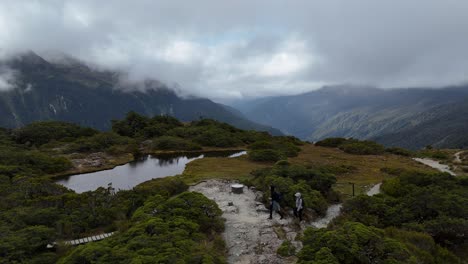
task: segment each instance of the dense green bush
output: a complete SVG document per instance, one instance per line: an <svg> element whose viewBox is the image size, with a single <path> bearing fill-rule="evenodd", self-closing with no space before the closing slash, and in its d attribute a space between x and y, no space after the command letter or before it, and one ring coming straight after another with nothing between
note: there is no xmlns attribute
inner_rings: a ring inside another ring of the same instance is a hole
<svg viewBox="0 0 468 264"><path fill-rule="evenodd" d="M60 256L54 252L48 251L45 246L57 239L68 239L86 236L86 234L101 232L106 230L113 231L117 228L129 229L118 223L127 223L136 210L143 205L150 196L159 196L164 203L171 197L187 190L188 186L176 177L155 179L138 186L133 190L120 191L114 195L104 188L100 188L96 191L79 194L68 191L63 187L53 183L50 179L37 177L32 178L15 174L11 181L1 173L14 173L16 168L2 166L3 170L0 174L0 228L1 232L0 241L0 249L1 263L28 263L33 260L39 263L55 263ZM219 229L219 222L215 228ZM62 250L58 253L63 254ZM222 248L219 252L223 252Z"/></svg>
<svg viewBox="0 0 468 264"><path fill-rule="evenodd" d="M103 241L86 244L75 249L68 255L58 263L107 263L111 262L126 263L225 263L224 255L225 247L220 235L224 227L221 212L216 203L198 193L187 192L167 200L160 196L154 196L149 198L142 207L135 212L135 216L129 229Z"/></svg>
<svg viewBox="0 0 468 264"><path fill-rule="evenodd" d="M28 151L23 149L13 148L9 148L8 147L0 149L0 165L4 164L8 166L15 166L17 172L24 171L22 172L33 171L40 173L55 173L59 172L64 171L72 167L71 162L67 159L63 157L52 157L38 151Z"/></svg>
<svg viewBox="0 0 468 264"><path fill-rule="evenodd" d="M267 149L277 150L282 156L292 157L297 156L300 149L298 146L304 144L299 139L290 136L278 137L273 137L267 133L254 131L243 131L228 124L209 119L203 119L184 124L172 117L168 116L157 116L150 118L140 115L134 112L129 112L124 120L113 120L113 131L119 135L134 138L139 140L146 139L152 139L161 146L152 146L158 149L185 150L199 149L198 146L203 147L229 148L238 147L244 147L249 144L253 144L250 149L254 150ZM161 137L163 139L157 140Z"/></svg>
<svg viewBox="0 0 468 264"><path fill-rule="evenodd" d="M101 132L103 133L96 134L90 137L86 137L80 138L75 141L68 146L68 152L89 152L106 151L110 150L111 152L115 152L115 147L120 145L127 147L128 145L135 144L134 140L128 137L121 136L115 133L111 132ZM114 147L113 149L110 148Z"/></svg>
<svg viewBox="0 0 468 264"><path fill-rule="evenodd" d="M278 150L288 157L296 157L300 151L300 148L294 144L290 142L288 142L278 141L276 144L276 149Z"/></svg>
<svg viewBox="0 0 468 264"><path fill-rule="evenodd" d="M343 221L358 221L365 224L383 228L393 226L418 231L423 231L431 235L437 243L451 247L465 243L468 236L468 208L463 205L468 204L468 187L463 184L463 180L454 177L448 174L440 173L426 173L401 170L396 177L385 180L381 188L384 193L373 197L360 196L345 203L343 211Z"/></svg>
<svg viewBox="0 0 468 264"><path fill-rule="evenodd" d="M347 141L347 139L343 138L328 138L324 139L315 143L316 146L329 147L337 148L338 147Z"/></svg>
<svg viewBox="0 0 468 264"><path fill-rule="evenodd" d="M188 186L178 177L167 177L165 178L159 178L148 181L136 186L134 189L136 192L144 194L145 196L158 195L162 196L166 198L176 195L188 190Z"/></svg>
<svg viewBox="0 0 468 264"><path fill-rule="evenodd" d="M133 112L129 112L123 120L112 120L112 130L116 133L123 136L132 137L139 137L150 138L164 135L170 130L177 127L182 127L183 125L180 121L173 117L165 115L161 116L154 116L153 118L149 118L132 111Z"/></svg>
<svg viewBox="0 0 468 264"><path fill-rule="evenodd" d="M227 133L221 129L217 128L208 128L200 134L194 137L194 141L204 146L219 147L225 148L230 147L242 146L244 143L239 139L234 136Z"/></svg>
<svg viewBox="0 0 468 264"><path fill-rule="evenodd" d="M68 159L64 157L50 157L41 153L37 152L33 152L26 156L28 161L26 161L35 167L39 169L43 172L53 174L51 173L56 173L68 170L72 167L72 163Z"/></svg>
<svg viewBox="0 0 468 264"><path fill-rule="evenodd" d="M94 135L98 133L98 131L91 128L86 128L73 124L64 122L54 121L44 121L42 122L36 122L23 127L16 130L13 133L16 142L21 144L28 143L32 145L41 145L49 142L52 140L59 140L66 139L73 140L80 137L88 137Z"/></svg>
<svg viewBox="0 0 468 264"><path fill-rule="evenodd" d="M410 157L414 155L411 151L403 148L395 147L391 147L393 148L389 148L385 149L385 153L386 152L397 155L403 156Z"/></svg>
<svg viewBox="0 0 468 264"><path fill-rule="evenodd" d="M282 201L283 205L293 208L295 204L295 193L300 192L302 195L307 208L311 209L319 215L325 215L327 208L327 202L325 198L321 194L318 190L314 190L307 182L303 180L295 181L293 179L289 178L274 176L268 176L264 179L263 183L267 188L265 188L264 195L269 196L269 192L267 189L270 186L276 186L277 191L281 193L283 197Z"/></svg>
<svg viewBox="0 0 468 264"><path fill-rule="evenodd" d="M248 146L248 149L253 150L269 149L273 149L274 147L274 146L271 142L263 140L264 141L258 141L253 143Z"/></svg>
<svg viewBox="0 0 468 264"><path fill-rule="evenodd" d="M297 156L300 150L296 141L295 138L287 137L277 137L267 140L263 140L255 142L248 146L248 158L253 161L268 161L273 162L289 157L293 157Z"/></svg>
<svg viewBox="0 0 468 264"><path fill-rule="evenodd" d="M294 193L301 192L307 208L311 209L319 215L325 214L327 209L327 202L325 198L332 192L332 185L336 182L336 178L330 174L324 174L320 172L309 169L299 165L291 165L285 161L281 161L276 163L273 167L257 170L252 172L254 179L249 182L264 193L264 201L268 201L270 193L269 186L276 186L277 190L282 194L282 205L289 207L293 207L295 203Z"/></svg>
<svg viewBox="0 0 468 264"><path fill-rule="evenodd" d="M275 162L284 158L279 151L271 149L262 149L258 150L254 150L248 151L248 158L253 161L264 162Z"/></svg>
<svg viewBox="0 0 468 264"><path fill-rule="evenodd" d="M353 222L348 222L334 230L308 228L304 233L303 242L304 246L299 255L299 263L342 263L344 264L373 263L460 263L457 257L438 246L434 244L431 238L423 234L400 231L394 229L387 231Z"/></svg>
<svg viewBox="0 0 468 264"><path fill-rule="evenodd" d="M167 136L161 136L163 137L156 138L153 140L152 145L152 149L155 150L200 150L202 149L200 145L185 139L177 137Z"/></svg>
<svg viewBox="0 0 468 264"><path fill-rule="evenodd" d="M432 149L428 149L422 150L416 153L416 154L418 157L435 159L442 160L449 160L451 156L449 153L439 150L430 148Z"/></svg>
<svg viewBox="0 0 468 264"><path fill-rule="evenodd" d="M140 115L135 112L131 111L126 115L125 119L121 120L112 120L112 131L122 136L131 137L140 136L142 131L148 126L149 120L147 117Z"/></svg>
<svg viewBox="0 0 468 264"><path fill-rule="evenodd" d="M372 141L364 141L352 140L348 140L339 146L340 149L347 153L353 154L364 155L378 155L383 153L385 149L383 146Z"/></svg>
<svg viewBox="0 0 468 264"><path fill-rule="evenodd" d="M286 240L281 245L277 250L277 254L281 256L286 257L291 256L295 254L296 249L292 244L290 241Z"/></svg>
<svg viewBox="0 0 468 264"><path fill-rule="evenodd" d="M384 146L372 141L362 141L354 139L336 138L328 138L317 142L316 141L315 145L324 147L328 147L339 148L345 152L350 154L367 155L377 155L382 154L385 150ZM402 151L398 151L394 149L393 150L398 152L403 153Z"/></svg>
<svg viewBox="0 0 468 264"><path fill-rule="evenodd" d="M315 165L313 168L318 171L322 173L334 174L338 175L339 174L345 174L354 172L358 171L358 168L352 165L344 165L325 164L321 165Z"/></svg>
<svg viewBox="0 0 468 264"><path fill-rule="evenodd" d="M58 122L50 127L43 123L18 130L14 134L9 130L0 128L0 262L11 263L55 263L64 256L63 263L119 263L136 262L156 263L161 262L224 263L225 246L220 234L224 226L217 205L199 194L185 194L174 197L189 188L178 176L152 180L131 189L114 193L105 188L78 194L54 183L49 176L69 169L72 163L62 156L73 153L70 157L81 158L92 152L103 151L109 154L138 153L142 147L152 147L146 139L154 139L155 144L176 150L201 148L195 141L202 142L204 146L221 147L243 147L257 141L272 142L273 149L282 159L297 154L301 142L294 137L273 137L266 133L240 130L229 125L211 120L204 120L183 124L171 117L163 116L148 118L130 112L125 120L114 122L113 132L100 132ZM45 244L58 240L66 240L118 229L121 235L102 243L92 243L72 249L59 247L57 252L47 250ZM322 212L326 206L326 202L319 191L314 190L304 182L294 179L287 193L287 203L293 202L292 192L299 190L304 192L308 205ZM325 188L320 183L316 188ZM51 127L58 131L50 131ZM279 180L271 178L271 182Z"/></svg>

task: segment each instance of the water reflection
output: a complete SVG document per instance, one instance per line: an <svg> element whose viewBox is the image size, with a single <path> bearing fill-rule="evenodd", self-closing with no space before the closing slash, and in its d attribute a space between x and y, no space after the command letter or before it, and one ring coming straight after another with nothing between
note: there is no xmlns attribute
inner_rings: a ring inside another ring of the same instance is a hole
<svg viewBox="0 0 468 264"><path fill-rule="evenodd" d="M116 190L130 189L139 184L154 178L160 178L180 174L184 171L186 164L196 159L207 157L237 157L245 154L245 151L225 151L221 152L197 153L179 153L159 155L149 155L141 157L136 160L124 165L115 167L114 169L83 174L68 176L60 179L55 182L80 193L94 190L100 187L107 187L110 182Z"/></svg>

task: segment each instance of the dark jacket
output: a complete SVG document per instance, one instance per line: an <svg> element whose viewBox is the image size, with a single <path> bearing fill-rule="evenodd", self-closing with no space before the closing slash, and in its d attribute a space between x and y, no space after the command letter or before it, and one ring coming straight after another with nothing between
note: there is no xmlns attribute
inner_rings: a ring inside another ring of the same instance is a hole
<svg viewBox="0 0 468 264"><path fill-rule="evenodd" d="M272 201L275 201L279 203L281 199L281 197L279 193L275 191L272 193Z"/></svg>

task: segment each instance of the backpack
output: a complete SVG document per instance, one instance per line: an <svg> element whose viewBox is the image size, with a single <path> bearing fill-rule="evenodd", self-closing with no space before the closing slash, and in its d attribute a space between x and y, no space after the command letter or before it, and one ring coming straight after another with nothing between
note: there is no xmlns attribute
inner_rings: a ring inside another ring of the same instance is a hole
<svg viewBox="0 0 468 264"><path fill-rule="evenodd" d="M281 202L283 198L283 194L279 192L277 192L278 196L278 202Z"/></svg>

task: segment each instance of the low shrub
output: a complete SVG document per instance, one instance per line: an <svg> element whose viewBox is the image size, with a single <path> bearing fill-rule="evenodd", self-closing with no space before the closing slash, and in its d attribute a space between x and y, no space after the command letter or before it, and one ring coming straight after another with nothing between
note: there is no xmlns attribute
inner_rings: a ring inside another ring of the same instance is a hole
<svg viewBox="0 0 468 264"><path fill-rule="evenodd" d="M169 136L164 136L154 139L154 140L152 144L152 148L158 150L201 150L202 148L201 146L195 143L188 140L186 140L182 138Z"/></svg>
<svg viewBox="0 0 468 264"><path fill-rule="evenodd" d="M272 143L267 141L258 141L248 146L248 149L254 150L265 149L273 149L274 147Z"/></svg>
<svg viewBox="0 0 468 264"><path fill-rule="evenodd" d="M68 152L88 152L107 151L109 148L114 147L112 151L116 151L115 150L115 146L120 145L126 145L134 143L134 140L130 138L122 136L112 132L105 132L97 134L90 137L84 137L80 138L73 143L68 146Z"/></svg>
<svg viewBox="0 0 468 264"><path fill-rule="evenodd" d="M410 151L406 149L397 147L391 147L393 148L389 148L385 149L385 152L397 155L404 156L408 157L413 156L413 153Z"/></svg>
<svg viewBox="0 0 468 264"><path fill-rule="evenodd" d="M275 162L280 160L284 158L279 151L271 149L261 149L259 150L252 150L248 152L248 158L253 161L266 162Z"/></svg>
<svg viewBox="0 0 468 264"><path fill-rule="evenodd" d="M77 125L69 123L57 121L45 121L41 122L36 122L15 130L13 133L16 142L22 144L26 143L37 146L45 144L53 140L58 140L82 137L88 137L94 135L98 133L98 131L94 129L85 127L81 127Z"/></svg>
<svg viewBox="0 0 468 264"><path fill-rule="evenodd" d="M338 147L347 141L347 139L343 138L328 138L324 139L315 143L316 146L329 147L337 148Z"/></svg>
<svg viewBox="0 0 468 264"><path fill-rule="evenodd" d="M286 257L294 255L295 253L296 248L294 247L290 241L286 240L281 245L277 250L277 254L283 257Z"/></svg>
<svg viewBox="0 0 468 264"><path fill-rule="evenodd" d="M349 140L339 146L340 149L347 153L353 154L364 155L378 155L383 153L385 149L383 146L372 141L367 141Z"/></svg>
<svg viewBox="0 0 468 264"><path fill-rule="evenodd" d="M418 158L419 157L435 159L442 160L446 160L450 159L450 155L447 153L443 151L434 149L426 149L428 150L423 150L417 153Z"/></svg>

